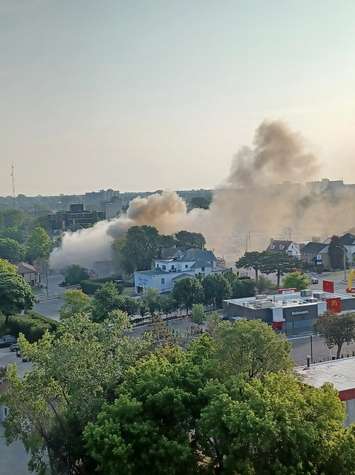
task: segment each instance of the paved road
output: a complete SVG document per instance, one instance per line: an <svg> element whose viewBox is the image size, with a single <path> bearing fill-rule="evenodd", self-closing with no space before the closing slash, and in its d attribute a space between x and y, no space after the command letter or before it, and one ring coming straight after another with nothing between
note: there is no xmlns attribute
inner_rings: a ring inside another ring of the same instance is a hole
<svg viewBox="0 0 355 475"><path fill-rule="evenodd" d="M55 320L59 320L59 311L63 304L63 294L67 289L58 285L63 281L63 276L60 274L51 274L48 278L48 297L45 289L41 289L36 292L36 296L39 301L34 305L34 310L46 316Z"/></svg>
<svg viewBox="0 0 355 475"><path fill-rule="evenodd" d="M32 473L27 470L28 456L21 441L17 441L7 446L4 434L4 429L0 421L0 475L26 475ZM18 371L19 375L23 375L31 366L31 363L24 363L18 358L14 352L10 352L8 348L0 349L0 366L5 366L10 363L16 363L18 367Z"/></svg>

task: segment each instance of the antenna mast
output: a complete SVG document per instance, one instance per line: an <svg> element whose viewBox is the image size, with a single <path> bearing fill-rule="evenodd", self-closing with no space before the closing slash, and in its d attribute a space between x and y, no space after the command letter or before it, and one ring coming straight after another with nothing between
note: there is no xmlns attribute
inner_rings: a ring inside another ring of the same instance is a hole
<svg viewBox="0 0 355 475"><path fill-rule="evenodd" d="M13 162L12 162L11 166L11 170L12 188L12 196L14 200L14 202L16 201L16 197L15 182L15 167Z"/></svg>

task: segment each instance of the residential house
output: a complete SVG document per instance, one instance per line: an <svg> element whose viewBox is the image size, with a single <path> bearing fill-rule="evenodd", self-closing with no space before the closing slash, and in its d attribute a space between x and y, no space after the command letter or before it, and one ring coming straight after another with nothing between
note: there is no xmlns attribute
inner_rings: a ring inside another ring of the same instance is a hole
<svg viewBox="0 0 355 475"><path fill-rule="evenodd" d="M347 262L351 265L355 264L355 235L350 233L347 233L342 236L341 236L339 240L339 244L345 248L346 252Z"/></svg>
<svg viewBox="0 0 355 475"><path fill-rule="evenodd" d="M18 273L24 278L26 282L30 284L33 287L39 287L41 284L41 275L39 271L32 265L28 263L24 262L21 262L16 265Z"/></svg>
<svg viewBox="0 0 355 475"><path fill-rule="evenodd" d="M301 254L301 260L306 263L310 265L315 265L316 267L328 269L330 268L330 262L328 252L328 244L324 243L310 241L306 245L302 247Z"/></svg>
<svg viewBox="0 0 355 475"><path fill-rule="evenodd" d="M136 293L144 293L146 289L151 288L156 289L159 293L168 292L172 290L176 281L183 278L190 277L194 277L200 275L204 276L218 272L222 272L227 269L218 265L217 260L212 251L197 249L190 249L185 251L174 249L174 251L170 250L161 259L155 259L153 269L145 271L138 271L134 273L134 282Z"/></svg>
<svg viewBox="0 0 355 475"><path fill-rule="evenodd" d="M300 247L299 244L292 242L294 241L286 240L276 240L272 239L267 249L267 251L272 252L281 252L293 257L300 259L301 257Z"/></svg>

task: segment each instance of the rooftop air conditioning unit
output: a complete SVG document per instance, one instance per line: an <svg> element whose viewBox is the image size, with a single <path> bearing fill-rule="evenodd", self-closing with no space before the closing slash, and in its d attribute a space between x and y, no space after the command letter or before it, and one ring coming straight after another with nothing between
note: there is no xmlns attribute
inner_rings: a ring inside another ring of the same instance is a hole
<svg viewBox="0 0 355 475"><path fill-rule="evenodd" d="M256 300L263 300L267 298L268 297L264 294L257 294L255 297Z"/></svg>

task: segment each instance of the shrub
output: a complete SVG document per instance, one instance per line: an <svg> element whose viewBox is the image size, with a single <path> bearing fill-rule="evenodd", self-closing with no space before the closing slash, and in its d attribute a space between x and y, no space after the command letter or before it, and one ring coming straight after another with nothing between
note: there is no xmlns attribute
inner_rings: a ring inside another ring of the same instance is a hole
<svg viewBox="0 0 355 475"><path fill-rule="evenodd" d="M46 330L53 332L58 328L58 322L43 316L35 312L30 312L26 314L15 315L10 317L6 326L0 322L0 330L2 334L8 333L17 337L22 332L30 342L36 341L42 337Z"/></svg>
<svg viewBox="0 0 355 475"><path fill-rule="evenodd" d="M95 294L95 293L98 289L102 288L103 285L104 284L93 280L83 280L80 284L81 288L86 294L91 295Z"/></svg>

